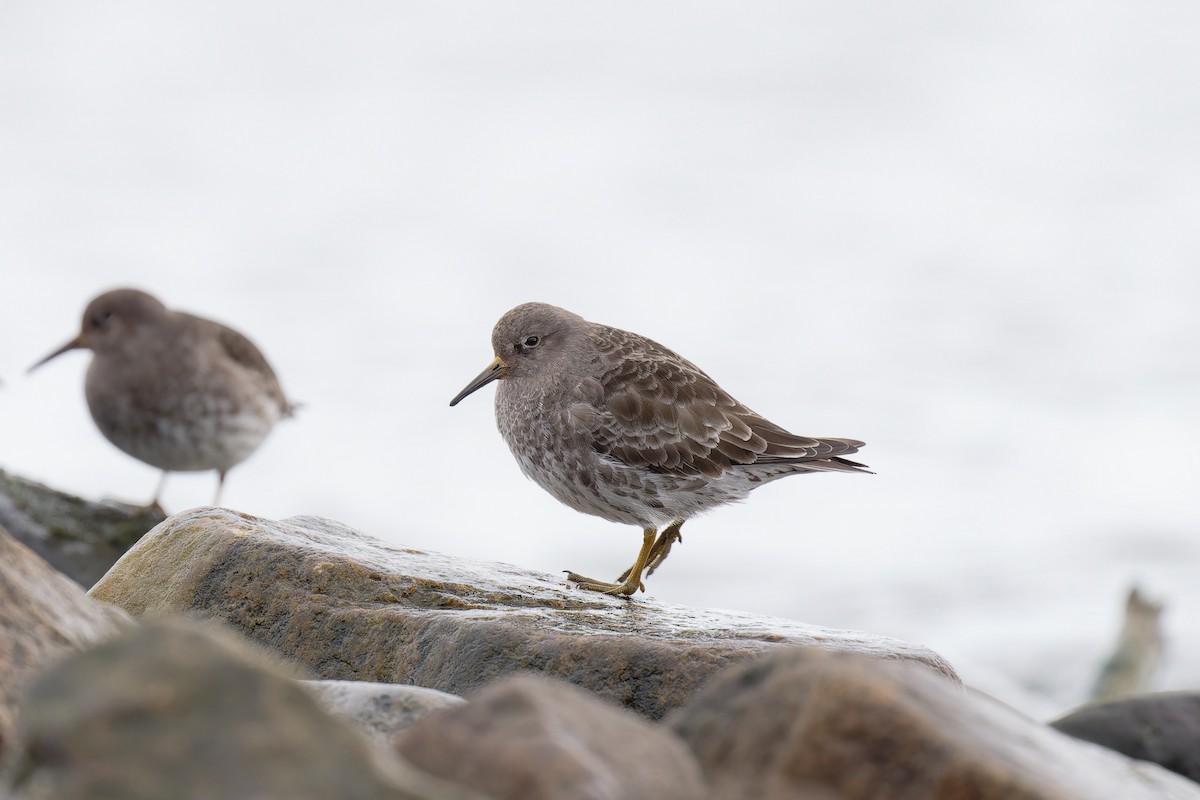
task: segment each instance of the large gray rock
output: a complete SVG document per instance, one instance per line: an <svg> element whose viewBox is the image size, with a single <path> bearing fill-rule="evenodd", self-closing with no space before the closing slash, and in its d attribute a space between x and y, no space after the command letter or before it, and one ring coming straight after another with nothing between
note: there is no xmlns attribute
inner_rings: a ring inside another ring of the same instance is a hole
<svg viewBox="0 0 1200 800"><path fill-rule="evenodd" d="M28 548L0 528L0 754L4 751L12 736L19 699L29 680L47 667L52 661L70 651L112 634L131 623L124 612L88 597L80 586L59 573Z"/></svg>
<svg viewBox="0 0 1200 800"><path fill-rule="evenodd" d="M132 544L166 517L160 508L134 506L113 502L91 502L12 475L0 470L0 526L58 570L86 588L92 586Z"/></svg>
<svg viewBox="0 0 1200 800"><path fill-rule="evenodd" d="M781 650L751 664L738 665L717 678L685 707L671 714L666 723L691 747L720 799L771 800L811 796L839 800L1098 800L1200 800L1200 787L1152 764L1142 763L1063 735L983 696L972 694L930 671L909 665L808 649Z"/></svg>
<svg viewBox="0 0 1200 800"><path fill-rule="evenodd" d="M119 605L137 617L195 610L221 619L267 647L301 663L322 678L414 684L462 695L500 676L523 669L562 678L655 719L686 701L706 678L722 668L782 646L799 644L891 660L913 661L943 675L954 676L948 664L928 649L869 634L831 630L778 619L674 606L650 598L620 599L579 590L554 577L509 566L390 546L337 523L312 516L276 522L220 509L199 509L175 515L142 538L91 591L94 597Z"/></svg>
<svg viewBox="0 0 1200 800"><path fill-rule="evenodd" d="M487 793L498 800L646 800L702 800L708 793L698 765L686 746L666 730L564 682L531 675L517 675L496 682L470 698L466 704L439 711L413 724L395 738L395 749L413 765L429 773Z"/></svg>
<svg viewBox="0 0 1200 800"><path fill-rule="evenodd" d="M190 620L158 621L66 659L33 685L22 711L25 745L17 765L18 785L32 800L207 800L211 798L318 800L478 800L479 796L422 774L380 749L348 725L323 711L308 690L230 634Z"/></svg>
<svg viewBox="0 0 1200 800"><path fill-rule="evenodd" d="M1133 758L1153 762L1200 783L1200 691L1149 694L1086 706L1052 722L1051 726L1068 735L1104 746Z"/></svg>
<svg viewBox="0 0 1200 800"><path fill-rule="evenodd" d="M462 704L464 700L458 696L432 689L407 685L387 684L363 681L309 680L304 682L328 711L351 723L381 744L389 746L393 736L417 720L437 710Z"/></svg>

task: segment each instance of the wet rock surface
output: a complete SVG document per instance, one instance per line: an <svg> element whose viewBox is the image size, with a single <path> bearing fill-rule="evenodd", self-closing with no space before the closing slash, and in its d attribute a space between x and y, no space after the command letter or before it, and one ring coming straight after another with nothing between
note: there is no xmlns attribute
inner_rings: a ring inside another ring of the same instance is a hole
<svg viewBox="0 0 1200 800"><path fill-rule="evenodd" d="M59 573L31 550L0 528L0 755L12 739L18 701L28 682L56 659L73 650L110 635L131 624L125 612L89 598L80 586Z"/></svg>
<svg viewBox="0 0 1200 800"><path fill-rule="evenodd" d="M87 589L100 579L118 558L146 532L166 518L162 510L113 502L94 502L75 497L0 470L0 526L59 571Z"/></svg>
<svg viewBox="0 0 1200 800"><path fill-rule="evenodd" d="M414 684L462 695L514 671L532 671L564 679L654 719L683 704L708 677L725 667L783 646L798 645L913 662L944 676L955 676L947 662L925 648L870 634L825 629L786 620L675 606L647 597L625 600L574 589L555 577L504 565L391 546L332 521L309 516L272 521L219 509L200 509L176 514L142 538L92 590L93 597L115 604L138 616L194 611L221 619L260 644L304 665L320 678Z"/></svg>
<svg viewBox="0 0 1200 800"><path fill-rule="evenodd" d="M809 649L778 652L724 672L684 708L672 714L665 723L693 749L717 797L774 800L799 797L911 800L1003 799L1056 800L1200 798L1200 787L1160 768L1070 738L982 696L970 693L930 671L903 664Z"/></svg>
<svg viewBox="0 0 1200 800"><path fill-rule="evenodd" d="M64 660L33 685L22 713L26 743L16 767L17 787L32 800L96 800L103 798L142 800L221 798L286 798L290 800L477 800L478 796L422 774L376 747L347 724L324 712L306 688L233 636L189 619L154 622Z"/></svg>
<svg viewBox="0 0 1200 800"><path fill-rule="evenodd" d="M785 620L677 607L643 596L631 601L578 591L557 578L510 567L389 546L330 521L303 517L276 523L216 508L178 514L142 538L88 595L32 552L0 530L0 754L9 764L0 788L15 800L252 797L460 800L523 797L858 800L1143 798L1200 799L1200 786L1158 767L1066 736L962 688L948 665L928 650L876 636L816 628ZM1191 774L1196 697L1191 695L1136 698L1140 705L1111 704L1099 725L1115 746ZM180 611L216 617L235 627L214 634L209 624L150 619ZM95 599L117 601L147 622L140 630L124 613ZM295 681L289 661L328 680ZM1055 724L1093 723L1098 706ZM412 684L465 694L468 701L416 686Z"/></svg>
<svg viewBox="0 0 1200 800"><path fill-rule="evenodd" d="M1170 692L1143 695L1087 706L1071 713L1052 723L1052 727L1073 737L1095 743L1131 757L1155 763L1200 783L1200 692Z"/></svg>
<svg viewBox="0 0 1200 800"><path fill-rule="evenodd" d="M698 765L687 747L667 730L565 682L527 674L503 678L470 698L466 704L436 712L410 726L395 738L395 750L420 770L486 793L500 800L555 800L560 797L581 800L698 800L708 793Z"/></svg>
<svg viewBox="0 0 1200 800"><path fill-rule="evenodd" d="M419 719L439 709L461 705L465 702L460 696L421 687L360 681L310 680L304 682L326 710L350 722L382 744L389 744L393 736Z"/></svg>

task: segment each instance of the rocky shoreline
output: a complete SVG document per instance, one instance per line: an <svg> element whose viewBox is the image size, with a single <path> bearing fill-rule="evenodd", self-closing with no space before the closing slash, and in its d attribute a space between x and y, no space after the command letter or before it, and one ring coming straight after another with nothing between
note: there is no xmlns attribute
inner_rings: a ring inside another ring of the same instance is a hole
<svg viewBox="0 0 1200 800"><path fill-rule="evenodd" d="M0 473L0 800L139 798L657 798L1200 798L1200 785L1154 764L1066 735L965 688L948 662L923 647L868 634L825 629L780 619L676 606L641 596L630 601L583 592L550 575L389 545L329 520L307 516L272 521L223 509L201 508L156 521L140 509L89 503ZM1137 752L1194 778L1197 727L1165 724L1171 735ZM1195 696L1135 698L1103 719L1136 739L1138 716L1151 707L1163 718L1196 705ZM1055 726L1133 752L1083 730L1089 719ZM142 524L145 536L113 536ZM87 594L88 574L103 574Z"/></svg>

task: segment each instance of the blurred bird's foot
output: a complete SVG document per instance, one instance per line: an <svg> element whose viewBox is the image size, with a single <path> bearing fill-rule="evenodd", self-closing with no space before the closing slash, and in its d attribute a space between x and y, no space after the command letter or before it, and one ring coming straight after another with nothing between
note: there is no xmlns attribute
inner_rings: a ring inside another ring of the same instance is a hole
<svg viewBox="0 0 1200 800"><path fill-rule="evenodd" d="M683 543L680 529L684 520L676 520L663 530L650 552L647 567L646 576L651 575L665 560L675 542Z"/></svg>
<svg viewBox="0 0 1200 800"><path fill-rule="evenodd" d="M647 558L647 565L646 576L653 574L666 558L675 542L683 542L680 530L684 520L676 520L664 529L652 546ZM623 582L628 578L633 568L633 566L623 572L617 579L618 583Z"/></svg>
<svg viewBox="0 0 1200 800"><path fill-rule="evenodd" d="M636 563L615 583L598 580L567 571L567 579L576 584L582 589L601 592L608 594L629 596L640 590L644 592L644 584L642 580L642 574L649 560L651 552L655 544L655 528L646 528L643 535L643 544Z"/></svg>

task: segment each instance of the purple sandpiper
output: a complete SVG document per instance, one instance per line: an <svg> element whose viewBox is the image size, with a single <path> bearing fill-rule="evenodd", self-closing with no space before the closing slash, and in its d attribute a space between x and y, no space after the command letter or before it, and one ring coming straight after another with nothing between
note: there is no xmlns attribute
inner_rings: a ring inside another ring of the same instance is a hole
<svg viewBox="0 0 1200 800"><path fill-rule="evenodd" d="M585 589L627 596L644 588L642 574L651 575L681 538L680 527L687 519L718 506L744 499L753 488L789 475L817 472L869 472L864 465L842 457L856 452L865 443L846 438L813 438L792 434L739 403L705 373L678 354L643 336L586 320L566 310L543 303L525 303L504 314L491 333L495 359L450 402L451 406L492 381L500 381L495 398L496 423L524 474L568 507L615 522L643 527L643 544L634 564L612 583L567 572L568 579Z"/></svg>
<svg viewBox="0 0 1200 800"><path fill-rule="evenodd" d="M94 354L86 374L85 391L90 413L102 434L123 452L164 471L151 505L157 505L168 471L218 471L218 484L213 504L217 506L227 471L253 454L280 418L291 416L294 408L285 396L274 373L262 353L248 338L223 324L182 312L169 310L155 297L135 289L117 289L100 295L87 304L79 335L29 368L29 372L71 349L90 349Z"/></svg>

